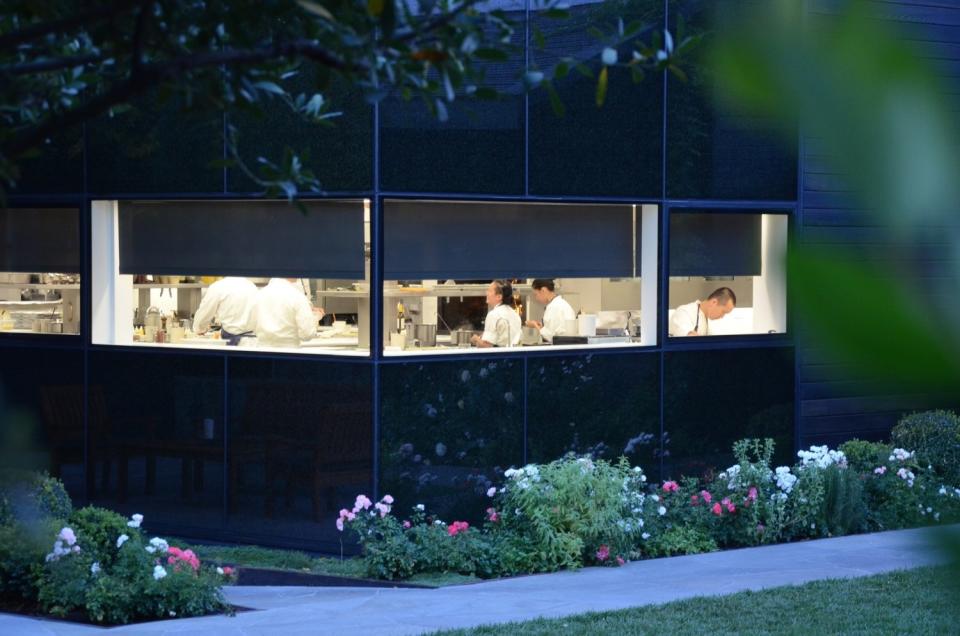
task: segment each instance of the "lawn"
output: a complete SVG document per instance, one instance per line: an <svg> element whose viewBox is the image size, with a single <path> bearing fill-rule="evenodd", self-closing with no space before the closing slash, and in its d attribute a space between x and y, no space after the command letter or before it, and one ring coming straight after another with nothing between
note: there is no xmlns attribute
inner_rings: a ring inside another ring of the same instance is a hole
<svg viewBox="0 0 960 636"><path fill-rule="evenodd" d="M944 567L930 567L850 580L831 580L717 597L700 597L659 605L612 612L582 614L560 619L545 619L462 630L438 632L436 636L525 635L584 634L601 635L654 634L658 636L677 634L843 634L956 634L960 616L957 591L957 570Z"/></svg>

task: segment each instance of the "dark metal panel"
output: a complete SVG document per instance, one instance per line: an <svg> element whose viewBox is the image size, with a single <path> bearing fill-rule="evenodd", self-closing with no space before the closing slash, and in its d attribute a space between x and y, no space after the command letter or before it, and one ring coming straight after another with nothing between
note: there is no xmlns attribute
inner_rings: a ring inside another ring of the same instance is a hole
<svg viewBox="0 0 960 636"><path fill-rule="evenodd" d="M55 272L80 273L80 245L79 212L78 208L0 208L0 271L13 272Z"/></svg>

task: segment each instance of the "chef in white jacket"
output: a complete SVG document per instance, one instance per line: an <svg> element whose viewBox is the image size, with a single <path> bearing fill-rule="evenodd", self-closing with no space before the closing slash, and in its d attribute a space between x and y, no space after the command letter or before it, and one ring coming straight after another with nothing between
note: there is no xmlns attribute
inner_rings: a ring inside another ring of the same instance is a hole
<svg viewBox="0 0 960 636"><path fill-rule="evenodd" d="M554 335L576 335L574 334L566 334L565 327L565 321L576 319L576 314L570 304L555 291L555 282L551 279L536 279L531 283L534 299L545 306L542 322L533 320L527 320L526 325L540 329L540 334L545 341L552 343Z"/></svg>
<svg viewBox="0 0 960 636"><path fill-rule="evenodd" d="M196 334L203 334L208 330L215 317L221 326L221 337L228 345L237 346L242 337L253 337L254 329L253 314L257 299L258 288L249 279L241 277L227 277L216 281L208 287L193 318L193 329Z"/></svg>
<svg viewBox="0 0 960 636"><path fill-rule="evenodd" d="M318 320L324 315L323 309L316 309L312 307L297 279L271 278L268 284L259 292L255 312L256 325L255 330L259 346L282 347L299 347L302 341L310 340L316 336Z"/></svg>
<svg viewBox="0 0 960 636"><path fill-rule="evenodd" d="M511 305L513 296L512 287L509 282L496 280L490 283L486 292L488 311L484 324L484 331L482 335L474 335L471 342L479 347L500 347L515 346L519 344L521 335L521 319Z"/></svg>
<svg viewBox="0 0 960 636"><path fill-rule="evenodd" d="M721 319L733 310L736 305L736 295L729 287L721 287L712 292L705 301L698 300L678 307L670 318L669 327L669 335L674 337L697 336L710 335L709 322Z"/></svg>

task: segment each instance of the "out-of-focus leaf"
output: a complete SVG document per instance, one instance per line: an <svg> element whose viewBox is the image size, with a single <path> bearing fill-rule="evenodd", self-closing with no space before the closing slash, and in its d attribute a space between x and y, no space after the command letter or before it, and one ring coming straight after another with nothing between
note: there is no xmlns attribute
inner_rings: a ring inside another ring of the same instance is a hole
<svg viewBox="0 0 960 636"><path fill-rule="evenodd" d="M367 0L367 10L370 15L377 17L383 13L386 0Z"/></svg>
<svg viewBox="0 0 960 636"><path fill-rule="evenodd" d="M600 72L597 83L595 99L597 107L602 107L605 102L607 93L608 79L608 68L604 67Z"/></svg>
<svg viewBox="0 0 960 636"><path fill-rule="evenodd" d="M797 246L789 256L789 287L802 321L812 329L817 342L828 350L837 352L871 375L882 369L902 384L928 389L954 389L960 386L960 360L955 353L959 350L952 330L945 324L935 324L925 319L929 314L921 311L920 299L908 291L892 272L881 272L838 252Z"/></svg>
<svg viewBox="0 0 960 636"><path fill-rule="evenodd" d="M565 114L565 107L552 82L546 81L544 84L548 94L552 110L557 117L563 117Z"/></svg>

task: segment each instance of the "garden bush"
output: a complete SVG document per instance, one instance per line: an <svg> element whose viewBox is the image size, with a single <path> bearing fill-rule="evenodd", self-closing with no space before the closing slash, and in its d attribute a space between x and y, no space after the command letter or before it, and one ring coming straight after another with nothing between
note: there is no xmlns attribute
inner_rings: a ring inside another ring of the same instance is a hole
<svg viewBox="0 0 960 636"><path fill-rule="evenodd" d="M839 447L840 452L844 453L850 468L857 473L871 473L874 468L884 463L893 450L893 445L854 439L843 443Z"/></svg>
<svg viewBox="0 0 960 636"><path fill-rule="evenodd" d="M644 554L652 558L680 555L688 555L716 551L718 546L711 536L704 529L694 526L679 525L670 528L646 541L644 545Z"/></svg>
<svg viewBox="0 0 960 636"><path fill-rule="evenodd" d="M928 462L946 483L955 486L960 486L960 417L951 411L935 410L910 414L902 418L891 432L891 441L896 446L914 451L919 462Z"/></svg>
<svg viewBox="0 0 960 636"><path fill-rule="evenodd" d="M181 550L156 537L147 542L141 530L142 515L135 515L129 520L124 520L118 535L115 514L101 509L89 508L75 512L74 518L85 533L66 525L53 537L53 550L41 559L42 565L37 571L37 597L42 610L59 617L75 611L82 611L92 620L99 623L122 624L137 620L192 616L230 610L220 591L220 585L228 581L232 573L228 569L203 566L191 550Z"/></svg>
<svg viewBox="0 0 960 636"><path fill-rule="evenodd" d="M0 526L7 525L19 520L28 522L47 518L60 519L67 519L72 511L72 501L61 481L43 472L19 472L5 473L0 481Z"/></svg>
<svg viewBox="0 0 960 636"><path fill-rule="evenodd" d="M820 523L830 536L841 536L865 530L867 513L862 480L860 474L851 469L833 465L827 468L824 473L824 493Z"/></svg>

